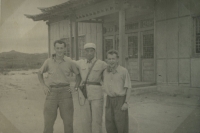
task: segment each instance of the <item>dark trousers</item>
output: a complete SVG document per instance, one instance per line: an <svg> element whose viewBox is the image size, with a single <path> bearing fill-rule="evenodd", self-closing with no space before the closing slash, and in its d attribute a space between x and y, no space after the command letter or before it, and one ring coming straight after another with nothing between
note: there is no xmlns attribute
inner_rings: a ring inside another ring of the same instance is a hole
<svg viewBox="0 0 200 133"><path fill-rule="evenodd" d="M52 88L50 89L50 93L51 94L47 95L44 107L44 132L42 133L53 133L53 128L55 121L57 117L57 111L59 107L59 109L61 118L62 118L64 126L64 133L73 133L73 111L74 113L72 97L71 93L67 91L68 89L68 87L63 87L61 88Z"/></svg>
<svg viewBox="0 0 200 133"><path fill-rule="evenodd" d="M124 111L121 110L121 108L123 105L125 101L125 96L113 97L107 96L106 105L106 110L105 114L106 118L106 127L107 133L128 133L129 122L128 119L128 110Z"/></svg>

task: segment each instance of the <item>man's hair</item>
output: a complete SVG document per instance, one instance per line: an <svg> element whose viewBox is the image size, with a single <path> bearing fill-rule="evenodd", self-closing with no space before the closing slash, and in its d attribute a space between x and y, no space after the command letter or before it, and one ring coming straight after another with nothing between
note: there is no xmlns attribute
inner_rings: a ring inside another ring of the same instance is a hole
<svg viewBox="0 0 200 133"><path fill-rule="evenodd" d="M64 41L60 40L56 40L54 43L54 48L57 42L59 44L64 44L64 47L66 47L66 43Z"/></svg>
<svg viewBox="0 0 200 133"><path fill-rule="evenodd" d="M115 54L117 58L119 58L119 54L118 51L117 51L113 49L109 50L107 53L107 57L109 53L111 55Z"/></svg>

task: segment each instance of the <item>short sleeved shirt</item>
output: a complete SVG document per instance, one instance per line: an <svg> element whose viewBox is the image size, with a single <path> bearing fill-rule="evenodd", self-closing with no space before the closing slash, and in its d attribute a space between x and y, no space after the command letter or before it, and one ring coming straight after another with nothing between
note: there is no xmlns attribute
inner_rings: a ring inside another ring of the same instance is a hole
<svg viewBox="0 0 200 133"><path fill-rule="evenodd" d="M99 60L98 59L94 66L88 78L87 82L100 82L101 84L103 76L103 71L107 68L107 64L103 61ZM80 74L82 79L82 82L85 81L87 75L89 70L94 62L95 62L96 58L93 58L91 62L89 64L86 59L82 59L78 61L76 61L76 62L79 67ZM90 100L95 99L101 99L103 96L102 86L96 85L88 85L86 86L87 88L88 99Z"/></svg>
<svg viewBox="0 0 200 133"><path fill-rule="evenodd" d="M42 74L47 72L48 74L47 81L46 79L46 84L50 86L51 85L55 85L70 84L70 77L71 73L78 74L79 74L79 71L77 65L68 57L64 57L62 61L56 61L55 59L51 58L49 58L47 59L39 70L40 73Z"/></svg>
<svg viewBox="0 0 200 133"><path fill-rule="evenodd" d="M104 78L103 87L108 95L112 97L119 96L125 96L126 94L126 88L131 88L131 82L129 74L126 68L123 67L119 65L116 69L115 73L112 72L108 72L106 69L103 74L104 76Z"/></svg>

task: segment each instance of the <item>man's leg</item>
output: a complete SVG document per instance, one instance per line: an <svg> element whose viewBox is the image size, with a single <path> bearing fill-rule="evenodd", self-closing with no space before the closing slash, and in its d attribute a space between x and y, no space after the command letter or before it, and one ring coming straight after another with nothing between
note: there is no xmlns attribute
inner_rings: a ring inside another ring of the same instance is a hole
<svg viewBox="0 0 200 133"><path fill-rule="evenodd" d="M107 133L117 133L117 130L114 119L114 112L112 104L112 99L109 98L109 96L107 96L106 103L105 115L105 119L106 123L105 121L106 129Z"/></svg>
<svg viewBox="0 0 200 133"><path fill-rule="evenodd" d="M91 112L91 107L90 103L86 98L85 103L84 105L80 105L81 113L80 111L81 115L81 119L80 119L82 122L82 133L92 133L91 126L92 128L92 124L90 123L92 123Z"/></svg>
<svg viewBox="0 0 200 133"><path fill-rule="evenodd" d="M61 100L59 103L59 108L61 117L63 121L64 127L64 133L73 133L73 113L74 111L72 98L68 98Z"/></svg>
<svg viewBox="0 0 200 133"><path fill-rule="evenodd" d="M53 129L54 123L56 119L57 115L57 111L58 105L56 100L51 100L47 99L45 102L44 107L44 133L53 133Z"/></svg>
<svg viewBox="0 0 200 133"><path fill-rule="evenodd" d="M128 115L128 110L124 111L121 110L122 105L123 106L125 99L125 97L116 97L115 99L115 103L116 105L114 109L115 119L115 121L117 128L118 133L128 133L129 122Z"/></svg>
<svg viewBox="0 0 200 133"><path fill-rule="evenodd" d="M102 123L103 107L103 99L99 99L97 100L92 100L91 103L92 121L92 133L102 133Z"/></svg>

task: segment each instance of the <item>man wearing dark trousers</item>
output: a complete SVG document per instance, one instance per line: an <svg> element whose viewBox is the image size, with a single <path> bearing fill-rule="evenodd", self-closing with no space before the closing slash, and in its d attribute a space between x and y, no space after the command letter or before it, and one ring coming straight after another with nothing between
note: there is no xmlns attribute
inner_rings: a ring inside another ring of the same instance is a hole
<svg viewBox="0 0 200 133"><path fill-rule="evenodd" d="M56 40L54 44L55 56L54 58L48 58L40 69L38 73L38 78L46 95L46 99L44 107L44 132L42 133L53 133L53 128L57 115L57 111L59 107L60 114L63 121L64 127L64 133L73 133L73 104L71 91L70 86L70 78L71 72L75 74L76 74L76 78L77 82L76 83L75 88L77 88L81 80L80 74L78 69L76 65L71 59L64 56L64 54L66 50L66 43L60 40ZM44 73L47 72L48 76L46 82L44 82L43 73Z"/></svg>
<svg viewBox="0 0 200 133"><path fill-rule="evenodd" d="M131 92L130 87L131 89L131 83L129 74L126 68L123 67L118 64L119 57L118 52L114 50L110 50L107 54L107 61L108 65L107 70L105 70L103 74L104 76L104 88L107 95L106 104L105 114L106 126L107 133L128 133L129 122L128 117L128 104Z"/></svg>

